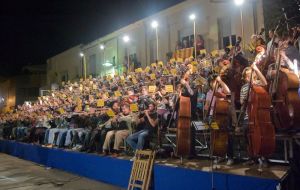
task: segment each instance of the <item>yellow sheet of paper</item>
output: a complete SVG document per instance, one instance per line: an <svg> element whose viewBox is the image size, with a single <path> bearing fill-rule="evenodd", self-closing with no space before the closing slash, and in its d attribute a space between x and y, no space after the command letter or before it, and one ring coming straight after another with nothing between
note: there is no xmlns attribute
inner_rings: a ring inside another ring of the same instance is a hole
<svg viewBox="0 0 300 190"><path fill-rule="evenodd" d="M79 112L82 111L82 107L80 106L76 106L75 108L75 112Z"/></svg>
<svg viewBox="0 0 300 190"><path fill-rule="evenodd" d="M135 72L138 73L142 72L142 68L139 68L135 69Z"/></svg>
<svg viewBox="0 0 300 190"><path fill-rule="evenodd" d="M156 86L149 86L148 89L149 94L150 93L154 93L156 90Z"/></svg>
<svg viewBox="0 0 300 190"><path fill-rule="evenodd" d="M177 61L173 58L171 59L170 60L171 64L172 63Z"/></svg>
<svg viewBox="0 0 300 190"><path fill-rule="evenodd" d="M121 76L120 77L121 80L125 80L124 76L123 75Z"/></svg>
<svg viewBox="0 0 300 190"><path fill-rule="evenodd" d="M213 50L211 53L213 57L216 57L218 54L219 53L218 50Z"/></svg>
<svg viewBox="0 0 300 190"><path fill-rule="evenodd" d="M121 91L115 91L114 94L116 97L119 97L123 95L119 92Z"/></svg>
<svg viewBox="0 0 300 190"><path fill-rule="evenodd" d="M163 73L164 75L168 75L169 74L168 70L164 70Z"/></svg>
<svg viewBox="0 0 300 190"><path fill-rule="evenodd" d="M175 69L171 69L171 73L174 77L177 73L177 70Z"/></svg>
<svg viewBox="0 0 300 190"><path fill-rule="evenodd" d="M103 107L104 105L104 100L103 99L99 99L97 102L97 107Z"/></svg>
<svg viewBox="0 0 300 190"><path fill-rule="evenodd" d="M64 114L65 112L63 108L59 108L58 111L60 114Z"/></svg>
<svg viewBox="0 0 300 190"><path fill-rule="evenodd" d="M171 93L173 93L174 89L173 91L173 85L165 85L165 88L166 92Z"/></svg>
<svg viewBox="0 0 300 190"><path fill-rule="evenodd" d="M209 129L211 126L211 128L215 130L219 130L219 127L217 123L216 122L212 122L210 127L209 127L206 123L205 128Z"/></svg>
<svg viewBox="0 0 300 190"><path fill-rule="evenodd" d="M183 62L183 59L181 58L177 58L177 62Z"/></svg>
<svg viewBox="0 0 300 190"><path fill-rule="evenodd" d="M156 75L155 74L151 74L150 77L151 80L155 80L156 79Z"/></svg>
<svg viewBox="0 0 300 190"><path fill-rule="evenodd" d="M83 89L82 85L81 87L80 85L79 90L82 91Z"/></svg>
<svg viewBox="0 0 300 190"><path fill-rule="evenodd" d="M163 62L161 60L160 62L159 60L158 65L163 66Z"/></svg>
<svg viewBox="0 0 300 190"><path fill-rule="evenodd" d="M106 112L109 117L114 117L115 115L115 113L110 109L108 110L106 111L108 112Z"/></svg>
<svg viewBox="0 0 300 190"><path fill-rule="evenodd" d="M136 104L130 104L130 110L133 112L138 112L138 105Z"/></svg>
<svg viewBox="0 0 300 190"><path fill-rule="evenodd" d="M150 67L148 66L147 66L144 71L147 73L150 71Z"/></svg>
<svg viewBox="0 0 300 190"><path fill-rule="evenodd" d="M197 71L197 67L192 65L192 73L196 73Z"/></svg>
<svg viewBox="0 0 300 190"><path fill-rule="evenodd" d="M226 47L230 49L234 46L230 45L228 46Z"/></svg>
<svg viewBox="0 0 300 190"><path fill-rule="evenodd" d="M132 80L133 84L137 84L138 83L136 79L137 78L132 78Z"/></svg>
<svg viewBox="0 0 300 190"><path fill-rule="evenodd" d="M192 61L191 64L193 65L197 65L199 63L196 61Z"/></svg>
<svg viewBox="0 0 300 190"><path fill-rule="evenodd" d="M109 93L107 92L104 93L106 97L109 97Z"/></svg>
<svg viewBox="0 0 300 190"><path fill-rule="evenodd" d="M206 49L202 49L201 51L200 49L200 54L207 54L207 53Z"/></svg>
<svg viewBox="0 0 300 190"><path fill-rule="evenodd" d="M151 65L152 67L156 67L157 66L156 63L152 63Z"/></svg>

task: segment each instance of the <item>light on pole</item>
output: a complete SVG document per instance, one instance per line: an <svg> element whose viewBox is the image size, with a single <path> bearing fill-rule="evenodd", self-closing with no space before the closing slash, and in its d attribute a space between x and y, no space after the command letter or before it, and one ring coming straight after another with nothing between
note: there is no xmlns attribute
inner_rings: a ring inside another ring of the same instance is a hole
<svg viewBox="0 0 300 190"><path fill-rule="evenodd" d="M240 9L241 28L242 38L242 49L246 48L245 47L244 31L243 17L243 13L242 6L244 2L244 0L234 0L234 1L237 7L238 5Z"/></svg>
<svg viewBox="0 0 300 190"><path fill-rule="evenodd" d="M79 54L82 59L84 74L84 81L86 78L86 62L84 53L80 52L80 54Z"/></svg>
<svg viewBox="0 0 300 190"><path fill-rule="evenodd" d="M102 43L100 46L101 51L102 49L103 51L105 47Z"/></svg>
<svg viewBox="0 0 300 190"><path fill-rule="evenodd" d="M129 58L129 45L128 44L130 40L129 36L125 35L123 38L123 40L127 45L127 74L129 74L129 70L130 68L129 65L130 67Z"/></svg>
<svg viewBox="0 0 300 190"><path fill-rule="evenodd" d="M196 24L195 20L196 18L195 14L191 14L189 17L189 19L193 21L194 33L194 52L195 56L194 54L195 58L194 56L195 60L197 55L196 40Z"/></svg>
<svg viewBox="0 0 300 190"><path fill-rule="evenodd" d="M105 49L104 51L105 47L102 43L100 46L99 45L101 52L102 50L102 55L103 59L102 60L102 64L100 65L101 71L100 75L101 77L103 73L103 69L102 68L105 63Z"/></svg>
<svg viewBox="0 0 300 190"><path fill-rule="evenodd" d="M158 26L158 22L156 21L152 21L151 25L153 29L154 28L155 29L156 37L156 61L160 60L159 59L158 52L158 29L157 31Z"/></svg>

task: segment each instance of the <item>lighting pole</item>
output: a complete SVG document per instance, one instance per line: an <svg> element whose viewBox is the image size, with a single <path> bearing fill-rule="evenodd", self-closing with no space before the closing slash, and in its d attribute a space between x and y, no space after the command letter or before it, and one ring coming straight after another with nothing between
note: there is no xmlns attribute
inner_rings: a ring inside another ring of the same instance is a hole
<svg viewBox="0 0 300 190"><path fill-rule="evenodd" d="M195 20L196 18L195 14L191 14L189 17L191 21L192 20L193 21L194 33L194 50L195 56L194 54L195 58L194 56L195 60L197 56L196 41L196 24Z"/></svg>
<svg viewBox="0 0 300 190"><path fill-rule="evenodd" d="M156 36L156 61L160 60L159 59L158 52L158 28L157 30L158 26L158 22L157 21L153 21L151 24L152 28L156 29L155 30Z"/></svg>
<svg viewBox="0 0 300 190"><path fill-rule="evenodd" d="M84 74L84 80L86 80L86 64L84 52L83 54L81 51L80 56L82 59L83 66Z"/></svg>
<svg viewBox="0 0 300 190"><path fill-rule="evenodd" d="M244 0L234 0L235 3L238 7L239 5L240 11L241 26L242 40L242 48L244 51L245 46L244 31L243 17L243 13L242 6L244 2Z"/></svg>
<svg viewBox="0 0 300 190"><path fill-rule="evenodd" d="M129 45L128 44L130 40L129 36L125 35L123 38L123 40L127 45L127 74L129 74L130 67L128 66L130 66L129 59Z"/></svg>
<svg viewBox="0 0 300 190"><path fill-rule="evenodd" d="M103 72L102 74L102 67L104 66L102 66L105 62L105 50L104 52L105 47L102 43L100 46L100 49L103 53L102 57L103 55L103 63L101 65L101 72L100 76L102 76Z"/></svg>

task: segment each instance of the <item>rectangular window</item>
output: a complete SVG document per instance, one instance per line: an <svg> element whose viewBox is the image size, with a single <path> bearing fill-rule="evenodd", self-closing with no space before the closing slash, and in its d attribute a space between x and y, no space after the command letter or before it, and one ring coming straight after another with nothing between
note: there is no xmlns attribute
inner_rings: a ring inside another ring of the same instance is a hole
<svg viewBox="0 0 300 190"><path fill-rule="evenodd" d="M234 46L236 42L236 35L234 34L232 34L231 25L231 18L229 17L218 18L218 27L219 45L219 49L224 49L226 47L231 46L229 45Z"/></svg>
<svg viewBox="0 0 300 190"><path fill-rule="evenodd" d="M96 54L91 55L89 57L88 70L88 74L93 75L97 74L96 73Z"/></svg>
<svg viewBox="0 0 300 190"><path fill-rule="evenodd" d="M63 81L67 82L69 80L68 73L67 71L64 71L60 73L61 77L61 81Z"/></svg>

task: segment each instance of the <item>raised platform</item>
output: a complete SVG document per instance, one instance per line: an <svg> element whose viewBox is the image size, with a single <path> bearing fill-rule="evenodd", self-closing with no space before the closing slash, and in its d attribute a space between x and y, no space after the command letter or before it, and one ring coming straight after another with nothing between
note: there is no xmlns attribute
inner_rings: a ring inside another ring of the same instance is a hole
<svg viewBox="0 0 300 190"><path fill-rule="evenodd" d="M132 163L126 158L117 158L105 157L93 154L81 153L60 149L50 148L46 148L36 145L26 144L13 141L0 140L0 152L6 153L23 159L32 161L46 166L55 168L103 182L126 188L129 180ZM179 166L179 160L157 160L154 169L154 174L153 178L152 189L159 190L180 190L184 189L193 190L212 190L212 176L210 170L210 162L207 160L191 160L184 162L184 166ZM276 186L280 183L282 178L287 174L288 167L278 166L273 166L262 172L259 172L254 168L245 167L241 165L237 165L233 167L229 167L221 165L219 170L213 173L214 179L215 190L261 190L276 190Z"/></svg>

